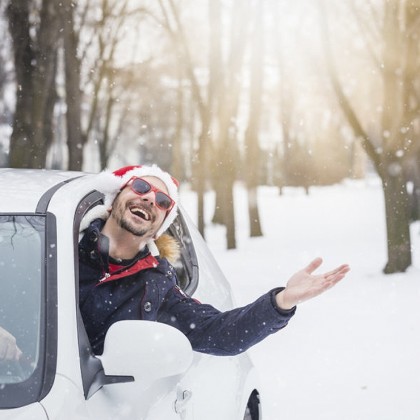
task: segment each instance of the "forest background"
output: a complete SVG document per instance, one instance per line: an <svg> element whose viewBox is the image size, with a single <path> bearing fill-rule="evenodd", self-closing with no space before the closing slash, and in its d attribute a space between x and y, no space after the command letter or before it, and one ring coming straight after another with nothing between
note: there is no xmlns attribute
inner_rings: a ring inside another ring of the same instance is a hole
<svg viewBox="0 0 420 420"><path fill-rule="evenodd" d="M309 195L311 186L330 185L348 178L362 178L372 171L380 178L384 195L387 235L387 263L383 269L385 273L403 272L412 264L410 223L420 218L420 60L420 0L294 0L145 0L141 1L119 0L1 0L0 9L0 166L93 171L130 164L156 163L190 186L197 194L197 226L205 237L204 211L206 191L216 191L213 222L226 226L226 245L229 250L236 247L235 205L233 191L236 182L243 182L247 190L250 237L263 236L258 209L258 186L277 185L281 194L284 186L303 187Z"/></svg>

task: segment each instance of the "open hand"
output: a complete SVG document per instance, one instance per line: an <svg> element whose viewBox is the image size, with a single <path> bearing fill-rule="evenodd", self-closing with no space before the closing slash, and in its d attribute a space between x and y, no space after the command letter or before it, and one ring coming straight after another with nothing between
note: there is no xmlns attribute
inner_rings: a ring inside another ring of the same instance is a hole
<svg viewBox="0 0 420 420"><path fill-rule="evenodd" d="M294 274L288 281L285 289L276 295L276 301L278 306L283 309L287 310L292 308L298 304L317 296L332 287L345 277L346 273L350 270L349 266L346 264L340 266L335 269L323 274L316 275L312 274L322 263L322 258L316 258L305 268Z"/></svg>

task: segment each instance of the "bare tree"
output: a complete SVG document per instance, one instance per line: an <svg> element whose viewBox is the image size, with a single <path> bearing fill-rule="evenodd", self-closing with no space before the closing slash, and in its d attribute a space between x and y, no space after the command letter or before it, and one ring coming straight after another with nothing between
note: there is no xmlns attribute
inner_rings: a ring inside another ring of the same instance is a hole
<svg viewBox="0 0 420 420"><path fill-rule="evenodd" d="M264 13L263 0L255 2L254 27L251 46L250 69L251 73L250 90L250 99L248 125L245 135L245 159L246 165L245 174L248 196L248 211L250 231L250 236L255 237L262 236L262 232L259 214L257 188L260 183L260 159L261 153L258 139L262 109L264 56L264 34L263 27Z"/></svg>
<svg viewBox="0 0 420 420"><path fill-rule="evenodd" d="M218 130L218 138L215 146L216 154L215 172L219 175L219 179L216 183L216 207L221 213L221 220L226 227L227 243L227 249L236 249L235 214L233 187L237 177L239 158L237 147L237 121L240 97L242 89L242 73L249 32L250 12L249 3L239 0L235 0L232 5L231 14L230 33L228 37L229 46L227 56L224 63L223 82L219 95Z"/></svg>
<svg viewBox="0 0 420 420"><path fill-rule="evenodd" d="M8 119L11 113L10 106L6 98L6 95L8 88L13 82L12 65L11 50L10 52L11 44L5 14L6 5L4 3L0 5L0 36L3 41L0 45L0 99L0 122L5 123L10 121Z"/></svg>
<svg viewBox="0 0 420 420"><path fill-rule="evenodd" d="M128 16L141 13L141 10L129 11L128 6L128 0L120 1L101 0L101 14L99 19L94 18L89 23L88 31L91 35L90 40L85 43L83 55L87 57L90 51L90 61L86 63L83 74L92 91L91 95L84 94L85 99L89 98L87 106L88 114L82 127L82 144L85 145L94 133L100 156L101 168L105 166L118 138L122 125L122 114L116 114L116 91L121 91L117 85L119 71L116 62L116 53L119 47L123 45L123 25L127 20ZM128 88L127 95L122 95L118 98L128 106L131 99L130 88ZM110 132L111 122L120 119L114 137ZM123 73L130 76L129 72ZM127 83L123 83L126 88Z"/></svg>
<svg viewBox="0 0 420 420"><path fill-rule="evenodd" d="M328 31L326 19L323 26L324 42L329 72L333 88L341 108L356 136L373 163L376 170L382 181L385 202L387 235L388 261L384 269L385 273L404 272L411 264L411 250L409 224L409 197L407 191L406 166L419 151L419 80L417 75L419 67L418 56L418 44L415 40L419 30L416 23L420 17L419 8L412 2L394 1L384 3L381 34L382 42L382 53L376 61L382 64L376 69L382 77L383 87L383 96L381 126L376 136L369 135L362 121L344 91L332 53L332 36ZM326 10L321 2L321 16L325 16ZM372 48L373 54L379 54ZM370 39L366 39L367 45Z"/></svg>
<svg viewBox="0 0 420 420"><path fill-rule="evenodd" d="M34 168L41 168L45 166L46 155L52 139L52 129L53 111L55 100L55 80L57 65L57 52L59 44L59 3L52 0L43 0L40 12L36 8L36 2L21 0L9 1L7 12L9 23L9 29L13 42L16 85L16 105L13 124L13 130L10 141L9 165L13 167Z"/></svg>
<svg viewBox="0 0 420 420"><path fill-rule="evenodd" d="M81 117L81 112L82 98L80 84L80 75L81 63L78 56L78 49L79 43L78 34L75 29L74 16L74 3L70 0L63 0L62 14L64 47L64 63L66 102L67 107L66 118L67 137L68 159L68 169L73 170L81 170L83 162L83 146L86 142L86 137L82 136Z"/></svg>
<svg viewBox="0 0 420 420"><path fill-rule="evenodd" d="M201 234L205 237L204 202L204 195L206 187L206 178L208 171L208 166L211 139L209 135L210 131L212 115L210 105L202 91L194 69L194 64L192 60L190 48L180 16L178 8L172 0L166 2L159 0L164 20L163 24L172 40L173 44L180 55L186 77L189 82L193 99L197 107L201 124L196 155L196 159L193 163L193 171L197 193L197 210L198 218L197 225ZM218 0L214 1L216 8Z"/></svg>

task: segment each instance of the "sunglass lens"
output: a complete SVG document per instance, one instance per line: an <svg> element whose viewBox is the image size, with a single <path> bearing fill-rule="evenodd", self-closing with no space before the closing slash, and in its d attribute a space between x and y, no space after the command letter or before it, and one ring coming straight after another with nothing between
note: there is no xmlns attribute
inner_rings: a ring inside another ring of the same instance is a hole
<svg viewBox="0 0 420 420"><path fill-rule="evenodd" d="M165 210L167 210L171 207L172 203L172 201L170 197L165 194L161 192L156 192L156 204L160 207Z"/></svg>
<svg viewBox="0 0 420 420"><path fill-rule="evenodd" d="M149 192L151 189L151 188L150 184L145 181L141 179L137 178L132 183L132 189L137 192L141 194L145 194Z"/></svg>

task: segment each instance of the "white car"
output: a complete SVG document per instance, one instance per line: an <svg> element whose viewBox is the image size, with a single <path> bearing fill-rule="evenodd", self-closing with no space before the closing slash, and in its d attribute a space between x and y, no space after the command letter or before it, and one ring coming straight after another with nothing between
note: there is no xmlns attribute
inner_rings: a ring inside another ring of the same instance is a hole
<svg viewBox="0 0 420 420"><path fill-rule="evenodd" d="M181 332L165 324L147 321L122 321L114 324L106 334L104 355L96 356L92 353L78 307L78 253L79 225L84 214L103 199L102 193L90 190L86 181L91 175L84 173L41 170L0 169L0 325L14 335L23 354L19 362L0 361L0 419L27 420L107 420L261 420L261 411L255 371L247 353L232 357L211 356L192 351L190 343ZM182 288L189 294L222 310L233 308L230 287L197 230L182 210L170 232L181 244L182 260L176 267Z"/></svg>

